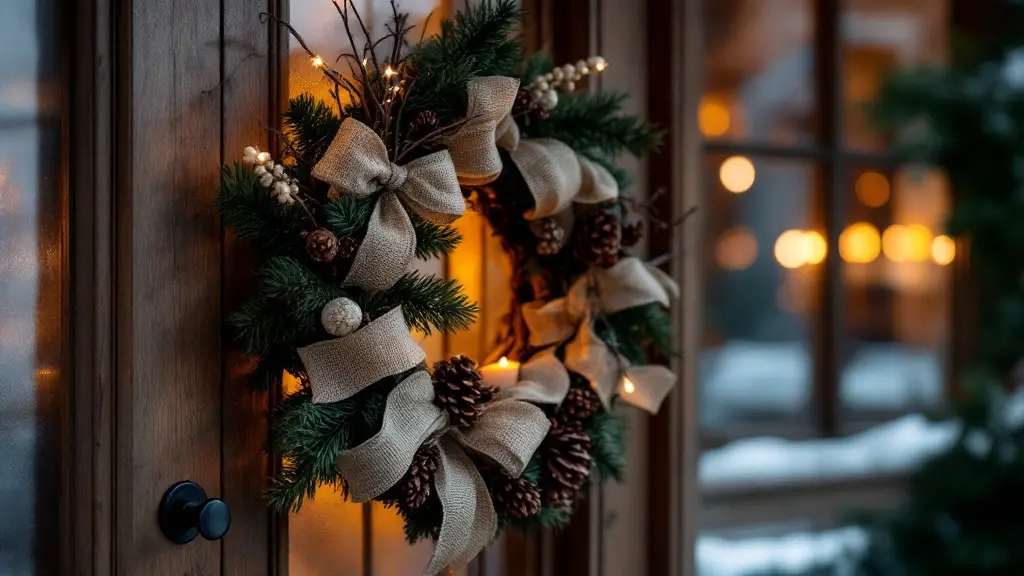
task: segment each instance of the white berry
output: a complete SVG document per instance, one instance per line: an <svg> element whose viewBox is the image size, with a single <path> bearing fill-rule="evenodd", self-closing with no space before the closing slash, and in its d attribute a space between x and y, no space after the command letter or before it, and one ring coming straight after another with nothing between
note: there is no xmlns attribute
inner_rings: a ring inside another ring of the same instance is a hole
<svg viewBox="0 0 1024 576"><path fill-rule="evenodd" d="M546 110L551 110L558 104L558 95L556 91L551 89L543 93L541 97L537 99L539 105Z"/></svg>
<svg viewBox="0 0 1024 576"><path fill-rule="evenodd" d="M273 167L273 173L275 177L279 178L283 177L284 173L284 166L280 164L278 164Z"/></svg>
<svg viewBox="0 0 1024 576"><path fill-rule="evenodd" d="M350 334L358 329L363 319L363 312L357 303L345 297L341 297L330 301L323 307L321 315L321 322L327 332L334 336L341 337Z"/></svg>
<svg viewBox="0 0 1024 576"><path fill-rule="evenodd" d="M260 179L260 183L263 187L268 188L272 186L274 182L274 178L272 174L266 173Z"/></svg>
<svg viewBox="0 0 1024 576"><path fill-rule="evenodd" d="M254 173L257 177L261 177L267 174L267 171L264 166L260 165L259 165L254 168Z"/></svg>
<svg viewBox="0 0 1024 576"><path fill-rule="evenodd" d="M567 92L573 92L575 89L575 84L573 81L569 81L564 83L564 90Z"/></svg>
<svg viewBox="0 0 1024 576"><path fill-rule="evenodd" d="M556 68L549 74L552 78L551 79L555 81L561 81L564 76L564 71L560 68Z"/></svg>

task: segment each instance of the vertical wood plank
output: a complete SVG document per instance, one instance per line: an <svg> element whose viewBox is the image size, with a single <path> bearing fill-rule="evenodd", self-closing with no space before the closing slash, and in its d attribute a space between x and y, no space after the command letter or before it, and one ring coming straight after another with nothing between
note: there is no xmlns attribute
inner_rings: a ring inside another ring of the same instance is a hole
<svg viewBox="0 0 1024 576"><path fill-rule="evenodd" d="M120 308L119 326L118 525L118 574L217 574L220 570L221 543L199 539L187 546L172 544L163 537L156 523L156 509L167 485L189 478L215 494L220 490L221 468L220 234L213 203L219 173L221 116L219 84L221 77L220 0L138 0L125 7L132 26L130 49L130 95L118 105L131 108L131 125L125 133L130 147L130 168L121 174L122 221L118 237L120 288L130 308Z"/></svg>
<svg viewBox="0 0 1024 576"><path fill-rule="evenodd" d="M647 499L648 467L648 415L628 407L620 407L628 422L626 449L628 467L625 482L609 483L602 488L602 514L600 518L600 574L609 576L629 573L644 574L648 572L648 529L649 511ZM600 0L596 4L592 18L595 22L592 44L594 53L606 57L610 66L595 79L600 90L626 91L632 96L623 106L623 113L647 117L647 45L643 42L636 42L635 38L644 37L647 27L647 3L638 3L628 7L610 0ZM624 154L617 159L617 164L635 176L634 185L623 193L643 202L649 195L645 161Z"/></svg>
<svg viewBox="0 0 1024 576"><path fill-rule="evenodd" d="M225 332L222 344L225 354L223 373L223 402L222 497L231 507L233 518L231 536L223 541L223 569L225 574L259 575L268 573L270 566L270 513L262 496L270 471L270 463L263 448L267 439L266 413L268 409L268 394L252 394L246 385L250 367L234 345L233 335ZM269 52L269 26L260 22L259 13L273 10L269 0L222 0L223 36L222 40L221 91L223 114L221 161L226 164L235 161L245 146L254 145L263 150L270 150L270 140L264 127L277 125L273 106L275 87L270 82L275 57ZM223 234L223 308L231 311L251 294L254 260L251 251L238 243L234 235L225 230Z"/></svg>
<svg viewBox="0 0 1024 576"><path fill-rule="evenodd" d="M419 574L428 562L434 548L433 543L428 540L421 540L411 547L406 543L404 532L404 521L395 508L389 509L379 502L374 502L373 507L372 576L389 576L403 574Z"/></svg>

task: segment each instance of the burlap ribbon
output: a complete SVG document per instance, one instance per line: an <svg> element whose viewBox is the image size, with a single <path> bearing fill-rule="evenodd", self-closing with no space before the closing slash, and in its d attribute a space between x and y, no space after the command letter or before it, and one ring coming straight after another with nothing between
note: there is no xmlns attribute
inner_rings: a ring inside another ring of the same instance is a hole
<svg viewBox="0 0 1024 576"><path fill-rule="evenodd" d="M664 366L632 366L595 333L591 313L611 314L628 308L654 303L668 306L670 297L678 296L678 286L663 272L635 258L625 258L608 269L593 269L574 283L565 297L545 302L534 302L523 305L522 312L529 331L529 344L538 347L555 347L565 342L564 367L586 377L606 407L615 393L628 403L652 412L656 411L674 383L676 377Z"/></svg>
<svg viewBox="0 0 1024 576"><path fill-rule="evenodd" d="M552 346L540 351L520 367L519 376L519 381L513 386L499 390L497 398L510 398L540 404L560 405L569 391L571 382L569 374L564 364L555 355L556 347Z"/></svg>
<svg viewBox="0 0 1024 576"><path fill-rule="evenodd" d="M363 197L381 192L370 218L367 233L360 246L344 283L375 292L389 288L405 273L415 254L416 235L407 209L435 224L451 223L465 212L465 205L449 151L441 151L413 160L402 166L390 162L385 144L373 130L355 119L349 118L344 121L325 154L311 172L314 177L331 185L333 192Z"/></svg>
<svg viewBox="0 0 1024 576"><path fill-rule="evenodd" d="M507 150L512 161L520 171L534 200L535 207L525 214L526 219L533 220L550 217L563 211L573 202L598 203L618 197L618 188L612 175L604 168L577 154L566 144L550 138L521 139L517 124L510 114L518 86L518 80L504 77L480 77L472 80L467 86L468 106L466 124L447 141L461 183L465 185L481 185L491 182L500 174L502 166L498 148Z"/></svg>
<svg viewBox="0 0 1024 576"><path fill-rule="evenodd" d="M486 486L469 453L488 458L510 475L519 476L548 432L549 421L542 410L527 403L512 399L495 400L484 407L473 426L463 430L450 428L446 411L433 404L434 392L429 374L419 369L406 378L389 394L380 431L364 443L340 454L336 463L349 488L353 502L366 502L384 493L400 481L407 471L417 450L425 443L436 443L440 452L440 465L434 480L443 509L443 519L435 551L423 574L434 575L447 565L468 562L493 538L497 527L496 514ZM411 337L400 308L396 308L350 335L298 349L310 380L314 402L335 402L348 398L385 377L415 368L425 358L425 353Z"/></svg>
<svg viewBox="0 0 1024 576"><path fill-rule="evenodd" d="M468 104L465 124L449 139L447 143L460 183L467 186L477 186L489 183L500 175L502 168L501 158L495 145L497 126L506 118L512 119L509 115L518 93L519 79L499 76L473 78L467 85Z"/></svg>
<svg viewBox="0 0 1024 576"><path fill-rule="evenodd" d="M342 452L337 459L338 471L346 479L353 502L366 502L384 493L400 481L411 465L415 452L425 442L436 443L440 456L434 483L443 510L441 526L434 552L423 572L424 576L432 576L450 565L467 563L496 535L497 517L484 479L467 452L487 457L514 478L520 475L546 435L549 427L549 420L539 408L516 400L497 400L485 407L472 427L461 431L449 427L447 413L433 403L433 389L429 374L419 370L401 382L389 395L381 429L375 436L353 449Z"/></svg>

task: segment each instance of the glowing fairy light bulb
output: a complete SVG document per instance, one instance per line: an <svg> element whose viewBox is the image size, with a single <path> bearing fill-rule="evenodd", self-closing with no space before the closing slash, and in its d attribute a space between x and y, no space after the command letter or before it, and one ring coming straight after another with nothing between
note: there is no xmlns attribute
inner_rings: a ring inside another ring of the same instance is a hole
<svg viewBox="0 0 1024 576"><path fill-rule="evenodd" d="M627 378L624 378L623 385L623 390L626 394L630 394L634 393L636 389L635 385L632 381Z"/></svg>
<svg viewBox="0 0 1024 576"><path fill-rule="evenodd" d="M312 66L315 68L320 68L324 66L324 61L323 59L319 54L311 59Z"/></svg>
<svg viewBox="0 0 1024 576"><path fill-rule="evenodd" d="M502 368L507 368L509 365L509 361L506 356L502 356L498 362L498 366Z"/></svg>

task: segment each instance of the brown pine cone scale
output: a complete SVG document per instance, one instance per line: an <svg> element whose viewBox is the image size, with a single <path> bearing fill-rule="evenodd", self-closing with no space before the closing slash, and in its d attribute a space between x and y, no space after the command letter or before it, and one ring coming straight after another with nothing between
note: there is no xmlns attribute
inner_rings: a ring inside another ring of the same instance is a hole
<svg viewBox="0 0 1024 576"><path fill-rule="evenodd" d="M403 482L402 489L402 504L407 509L416 509L423 505L433 494L433 478L439 464L439 454L436 446L423 446L416 453Z"/></svg>
<svg viewBox="0 0 1024 576"><path fill-rule="evenodd" d="M537 515L541 509L541 496L538 488L522 477L515 478L502 474L502 479L497 488L495 496L497 501L505 515L514 518L523 519Z"/></svg>
<svg viewBox="0 0 1024 576"><path fill-rule="evenodd" d="M583 382L571 388L559 408L557 414L561 422L583 421L597 413L602 407L599 397L586 380L579 378Z"/></svg>
<svg viewBox="0 0 1024 576"><path fill-rule="evenodd" d="M583 431L580 421L564 422L555 419L543 445L546 470L544 487L547 501L554 507L563 507L567 501L570 506L586 481L590 472L592 439Z"/></svg>
<svg viewBox="0 0 1024 576"><path fill-rule="evenodd" d="M537 239L536 249L537 255L550 256L556 254L565 246L565 230L559 221L554 218L545 218L535 222L530 226Z"/></svg>
<svg viewBox="0 0 1024 576"><path fill-rule="evenodd" d="M622 234L618 217L614 214L605 210L593 210L582 215L577 234L577 250L580 257L590 265L602 267L609 267L618 262L622 246Z"/></svg>
<svg viewBox="0 0 1024 576"><path fill-rule="evenodd" d="M321 228L311 232L306 235L306 251L310 258L316 262L327 263L331 262L336 256L339 250L339 244L336 236L328 230Z"/></svg>
<svg viewBox="0 0 1024 576"><path fill-rule="evenodd" d="M476 363L466 356L456 355L445 361L440 361L434 364L433 380L435 393L434 404L447 411L451 425L461 428L472 426L484 405L493 398L495 390L483 384L481 375L476 370Z"/></svg>

